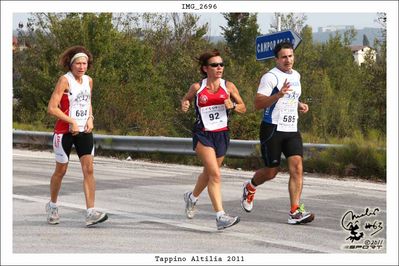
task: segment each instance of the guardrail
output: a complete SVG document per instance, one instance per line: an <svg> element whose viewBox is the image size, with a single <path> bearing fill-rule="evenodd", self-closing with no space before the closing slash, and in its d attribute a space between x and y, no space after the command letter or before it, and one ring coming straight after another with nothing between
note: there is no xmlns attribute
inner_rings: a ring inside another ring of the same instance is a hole
<svg viewBox="0 0 399 266"><path fill-rule="evenodd" d="M194 155L195 153L192 149L192 138L167 137L159 136L155 137L151 136L124 136L110 135L94 134L94 141L96 149L131 152L158 152L176 154L181 154ZM53 133L51 132L25 131L21 130L13 130L13 144L34 144L52 147L52 139ZM258 154L257 147L259 145L259 141L251 140L236 140L232 139L226 156L239 157L249 157ZM318 144L304 143L304 153L307 154L313 149L320 150L335 147L340 147L343 145L329 144Z"/></svg>

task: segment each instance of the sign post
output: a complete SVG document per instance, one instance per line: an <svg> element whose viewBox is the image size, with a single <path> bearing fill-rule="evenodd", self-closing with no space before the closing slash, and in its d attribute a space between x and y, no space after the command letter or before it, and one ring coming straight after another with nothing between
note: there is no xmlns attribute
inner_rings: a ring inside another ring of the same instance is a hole
<svg viewBox="0 0 399 266"><path fill-rule="evenodd" d="M298 34L291 30L284 31L278 32L270 34L258 36L256 39L256 60L265 60L274 57L274 49L277 44L284 41L288 41L293 43L294 49L299 45L302 40Z"/></svg>

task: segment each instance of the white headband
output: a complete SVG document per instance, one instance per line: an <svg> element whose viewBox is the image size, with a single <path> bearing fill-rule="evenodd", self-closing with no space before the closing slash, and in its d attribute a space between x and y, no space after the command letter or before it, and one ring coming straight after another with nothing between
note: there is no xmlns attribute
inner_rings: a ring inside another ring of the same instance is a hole
<svg viewBox="0 0 399 266"><path fill-rule="evenodd" d="M84 53L78 53L74 55L70 61L70 65L72 65L73 61L79 57L85 57L88 61L88 56Z"/></svg>

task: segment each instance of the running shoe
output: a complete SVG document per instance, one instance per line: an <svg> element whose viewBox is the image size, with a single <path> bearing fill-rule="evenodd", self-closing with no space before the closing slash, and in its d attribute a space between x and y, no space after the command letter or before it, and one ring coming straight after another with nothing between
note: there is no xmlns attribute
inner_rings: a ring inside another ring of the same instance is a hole
<svg viewBox="0 0 399 266"><path fill-rule="evenodd" d="M190 197L192 193L193 192L186 192L185 194L184 192L185 209L185 211L187 218L192 219L194 216L196 212L196 207L195 209L196 202L193 202Z"/></svg>
<svg viewBox="0 0 399 266"><path fill-rule="evenodd" d="M254 202L254 197L256 190L257 189L253 189L250 184L250 181L246 181L243 185L243 193L241 199L241 207L247 212L251 212L253 208Z"/></svg>
<svg viewBox="0 0 399 266"><path fill-rule="evenodd" d="M217 229L220 230L230 227L236 224L240 221L240 218L238 216L234 217L230 216L226 214L224 214L218 219L216 219L216 221Z"/></svg>
<svg viewBox="0 0 399 266"><path fill-rule="evenodd" d="M314 215L313 213L305 211L304 204L301 204L294 213L289 212L288 224L301 224L308 223L313 221L315 216Z"/></svg>
<svg viewBox="0 0 399 266"><path fill-rule="evenodd" d="M58 207L50 207L50 202L48 202L45 207L47 215L47 222L52 225L59 224L60 218L58 212Z"/></svg>
<svg viewBox="0 0 399 266"><path fill-rule="evenodd" d="M108 219L108 215L106 213L100 212L96 210L95 210L86 216L86 226L88 226L88 227L96 224L101 223L107 220Z"/></svg>

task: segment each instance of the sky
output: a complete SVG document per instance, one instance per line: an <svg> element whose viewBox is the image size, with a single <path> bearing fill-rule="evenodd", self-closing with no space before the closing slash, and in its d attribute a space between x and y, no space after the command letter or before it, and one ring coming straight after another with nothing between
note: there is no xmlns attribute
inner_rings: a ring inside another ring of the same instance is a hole
<svg viewBox="0 0 399 266"><path fill-rule="evenodd" d="M357 29L362 29L367 27L378 28L381 26L376 22L377 16L377 12L347 13L328 13L314 12L312 13L296 13L301 16L303 14L307 16L306 23L307 24L312 27L313 32L317 31L319 27L324 27L332 25L338 26L347 25L353 25ZM208 13L199 13L200 17L199 22L201 25L208 22L209 30L207 35L214 36L221 36L221 30L220 26L226 26L226 21L222 14L222 13ZM265 34L269 33L270 25L274 20L274 13L259 13L257 18L261 33ZM13 13L13 29L17 28L20 21L26 26L27 19L32 16L30 13Z"/></svg>
<svg viewBox="0 0 399 266"><path fill-rule="evenodd" d="M331 25L353 25L357 29L362 29L366 27L372 27L377 28L381 26L378 23L374 22L377 17L377 13L296 13L299 15L305 14L307 18L305 23L312 27L313 32L317 31L319 27L325 27ZM226 21L222 14L203 13L201 16L200 22L208 22L210 26L211 35L220 35L220 26L226 26ZM274 21L274 13L258 13L257 21L260 28L261 33L265 34L269 33L270 26Z"/></svg>

